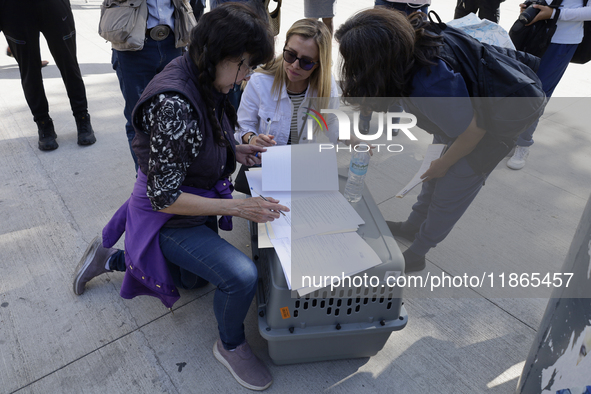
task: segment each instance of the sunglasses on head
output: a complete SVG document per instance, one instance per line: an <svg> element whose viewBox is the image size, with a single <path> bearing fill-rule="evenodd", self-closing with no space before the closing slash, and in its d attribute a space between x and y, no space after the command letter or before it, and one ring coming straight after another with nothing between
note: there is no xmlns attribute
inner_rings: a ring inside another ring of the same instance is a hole
<svg viewBox="0 0 591 394"><path fill-rule="evenodd" d="M294 63L297 60L299 60L299 66L304 70L309 71L319 62L315 62L310 59L306 57L297 57L296 53L290 50L284 48L283 53L283 57L286 62L290 64Z"/></svg>

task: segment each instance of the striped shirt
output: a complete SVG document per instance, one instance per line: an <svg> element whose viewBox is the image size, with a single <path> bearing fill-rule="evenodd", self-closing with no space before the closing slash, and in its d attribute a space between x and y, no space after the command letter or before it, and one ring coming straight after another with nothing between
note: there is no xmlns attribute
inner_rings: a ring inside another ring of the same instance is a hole
<svg viewBox="0 0 591 394"><path fill-rule="evenodd" d="M295 144L299 143L299 131L297 128L297 115L300 107L305 98L306 90L302 92L297 94L293 94L288 92L288 95L293 105L293 111L291 119L290 130L290 135L287 144L295 143ZM291 139L293 135L293 140Z"/></svg>

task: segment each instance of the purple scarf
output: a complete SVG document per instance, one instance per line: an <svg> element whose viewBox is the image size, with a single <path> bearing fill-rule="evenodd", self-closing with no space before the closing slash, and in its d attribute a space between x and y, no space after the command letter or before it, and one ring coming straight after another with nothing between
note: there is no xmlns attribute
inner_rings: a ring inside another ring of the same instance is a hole
<svg viewBox="0 0 591 394"><path fill-rule="evenodd" d="M109 248L113 246L125 232L125 259L127 270L121 287L120 294L123 298L131 299L139 295L149 295L159 298L168 309L180 298L167 267L166 261L161 251L159 243L159 232L161 228L173 215L153 210L149 199L146 194L147 186L147 177L139 170L133 191L130 197L117 211L103 230L103 246ZM229 179L225 178L218 181L211 190L193 188L186 186L181 187L181 191L209 198L218 198L231 199L233 187ZM222 216L219 221L220 228L227 231L232 230L232 216Z"/></svg>

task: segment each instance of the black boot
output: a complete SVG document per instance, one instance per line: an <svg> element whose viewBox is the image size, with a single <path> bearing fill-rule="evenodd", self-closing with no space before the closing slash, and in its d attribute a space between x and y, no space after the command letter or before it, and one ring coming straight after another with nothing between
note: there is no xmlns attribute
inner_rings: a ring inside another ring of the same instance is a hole
<svg viewBox="0 0 591 394"><path fill-rule="evenodd" d="M405 268L404 272L407 273L421 271L426 268L426 262L425 257L417 254L413 252L409 249L402 253L405 261Z"/></svg>
<svg viewBox="0 0 591 394"><path fill-rule="evenodd" d="M406 222L396 222L386 221L387 224L393 236L397 237L401 237L411 242L414 242L415 236L419 231L419 227L413 227Z"/></svg>
<svg viewBox="0 0 591 394"><path fill-rule="evenodd" d="M47 151L57 149L59 145L56 141L57 136L55 132L53 123L51 118L48 118L45 120L36 121L38 128L39 139L38 144L39 149Z"/></svg>
<svg viewBox="0 0 591 394"><path fill-rule="evenodd" d="M95 143L96 139L90 121L90 114L86 113L82 115L75 116L76 126L77 124L77 133L78 137L77 141L78 145L91 145Z"/></svg>

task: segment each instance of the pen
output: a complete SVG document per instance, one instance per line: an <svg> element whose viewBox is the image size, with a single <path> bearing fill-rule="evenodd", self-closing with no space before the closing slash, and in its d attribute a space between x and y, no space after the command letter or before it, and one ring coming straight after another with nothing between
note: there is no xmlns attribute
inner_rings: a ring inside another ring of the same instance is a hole
<svg viewBox="0 0 591 394"><path fill-rule="evenodd" d="M251 187L250 189L256 194L264 200L268 202L270 201L259 193L257 192ZM287 216L282 211L278 210L277 212L278 212L284 216Z"/></svg>
<svg viewBox="0 0 591 394"><path fill-rule="evenodd" d="M264 135L268 136L270 132L270 128L271 124L272 123L271 118L267 118L266 123L266 125ZM258 158L261 157L258 152L254 155Z"/></svg>
<svg viewBox="0 0 591 394"><path fill-rule="evenodd" d="M270 118L267 118L266 122L265 135L267 135L268 136L270 132L270 127L272 122Z"/></svg>

